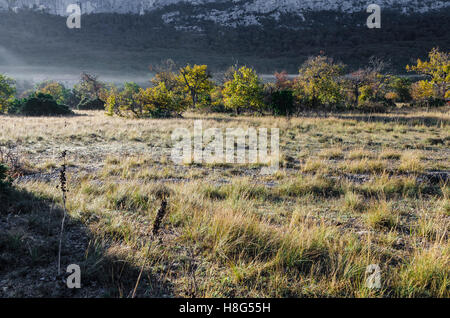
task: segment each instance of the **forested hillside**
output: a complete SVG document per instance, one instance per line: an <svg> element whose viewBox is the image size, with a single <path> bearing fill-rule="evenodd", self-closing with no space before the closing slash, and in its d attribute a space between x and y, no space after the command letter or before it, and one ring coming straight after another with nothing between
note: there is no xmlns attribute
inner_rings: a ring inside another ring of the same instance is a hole
<svg viewBox="0 0 450 318"><path fill-rule="evenodd" d="M148 65L170 57L180 63L206 63L216 70L222 70L232 63L251 64L260 72L268 72L285 69L289 72L297 72L297 66L311 55L317 55L320 51L354 68L366 63L373 54L390 62L396 71L402 71L405 64L411 63L412 57L425 57L430 48L438 46L445 51L450 48L450 38L447 32L450 28L450 14L445 11L431 11L427 13L403 15L393 11L383 11L381 29L368 29L365 24L368 14L364 12L350 14L330 11L311 12L301 17L283 13L277 21L269 17L259 26L225 27L210 21L196 21L197 28L181 28L161 20L164 12L179 10L187 21L195 8L184 4L177 4L142 15L105 14L83 15L81 29L67 29L66 18L23 10L19 14L4 12L0 14L0 42L2 46L31 65L48 64L49 60L54 65L61 66L69 64L74 67L136 71L146 71Z"/></svg>

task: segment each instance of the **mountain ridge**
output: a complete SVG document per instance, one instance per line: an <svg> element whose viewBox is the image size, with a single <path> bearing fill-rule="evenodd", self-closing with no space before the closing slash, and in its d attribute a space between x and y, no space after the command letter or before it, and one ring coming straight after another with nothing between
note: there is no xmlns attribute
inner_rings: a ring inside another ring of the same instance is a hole
<svg viewBox="0 0 450 318"><path fill-rule="evenodd" d="M450 1L446 0L379 0L373 1L351 0L251 0L247 1L237 0L130 0L124 1L112 0L8 0L0 0L0 9L19 11L25 8L37 11L43 11L54 15L67 16L67 6L75 2L80 4L83 14L108 13L131 14L143 14L157 10L161 10L161 17L166 24L176 24L186 20L178 10L171 10L171 6L184 5L193 7L196 13L189 18L190 25L183 25L179 27L194 27L201 22L208 21L221 25L232 27L254 25L261 25L261 20L269 18L278 21L281 14L292 14L303 18L303 14L314 11L334 11L347 13L360 12L365 12L368 5L372 3L380 5L382 10L386 9L395 10L402 14L417 13L422 13L434 10L446 9L450 7Z"/></svg>

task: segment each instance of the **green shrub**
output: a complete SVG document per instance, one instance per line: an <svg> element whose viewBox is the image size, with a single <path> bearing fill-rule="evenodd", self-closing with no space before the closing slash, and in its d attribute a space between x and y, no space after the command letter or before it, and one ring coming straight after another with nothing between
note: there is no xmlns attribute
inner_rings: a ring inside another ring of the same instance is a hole
<svg viewBox="0 0 450 318"><path fill-rule="evenodd" d="M73 89L67 91L64 104L68 106L70 108L76 108L80 103L82 101L81 94L77 89L73 88Z"/></svg>
<svg viewBox="0 0 450 318"><path fill-rule="evenodd" d="M36 85L35 87L35 91L36 93L40 93L47 94L53 96L53 97L58 104L66 104L71 93L71 90L67 89L64 85L64 84L49 80L51 81L45 81Z"/></svg>
<svg viewBox="0 0 450 318"><path fill-rule="evenodd" d="M391 88L395 93L397 97L395 101L398 102L403 102L401 103L409 102L412 100L411 91L411 80L407 78L394 77L391 84L390 85Z"/></svg>
<svg viewBox="0 0 450 318"><path fill-rule="evenodd" d="M15 114L29 116L41 116L64 115L69 115L74 113L66 106L58 104L51 95L40 93L36 94L32 94L29 98L17 101L15 101L14 112Z"/></svg>
<svg viewBox="0 0 450 318"><path fill-rule="evenodd" d="M294 111L294 99L293 92L290 90L279 90L281 91L276 91L271 94L271 105L272 111L274 115L282 115L280 116L291 115Z"/></svg>
<svg viewBox="0 0 450 318"><path fill-rule="evenodd" d="M179 117L188 105L186 97L183 92L177 89L168 89L165 82L161 81L155 86L144 89L140 88L134 83L126 83L124 88L121 92L114 87L109 93L105 107L108 115L115 115L127 117L145 118L143 117L161 118Z"/></svg>
<svg viewBox="0 0 450 318"><path fill-rule="evenodd" d="M17 114L20 108L26 101L26 99L22 98L23 99L19 99L15 98L10 104L8 108L8 113L11 114Z"/></svg>
<svg viewBox="0 0 450 318"><path fill-rule="evenodd" d="M78 104L77 109L82 110L104 110L105 108L105 102L102 100L98 98L92 100L88 99L84 99Z"/></svg>

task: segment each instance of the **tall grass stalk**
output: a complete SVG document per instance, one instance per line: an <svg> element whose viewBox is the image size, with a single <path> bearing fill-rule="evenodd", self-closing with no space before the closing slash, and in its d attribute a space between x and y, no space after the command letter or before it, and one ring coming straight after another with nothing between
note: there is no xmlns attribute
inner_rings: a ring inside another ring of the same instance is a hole
<svg viewBox="0 0 450 318"><path fill-rule="evenodd" d="M60 180L59 189L60 187L62 193L63 209L63 216L61 224L60 235L59 239L58 260L58 275L62 274L61 273L61 257L62 243L64 227L66 217L67 213L66 208L66 195L67 191L66 182L67 182L66 175L66 159L67 151L63 151L61 155L63 161L60 172Z"/></svg>
<svg viewBox="0 0 450 318"><path fill-rule="evenodd" d="M158 232L160 228L163 217L166 215L167 211L167 197L163 193L161 203L161 207L158 209L157 214L155 218L153 226L152 233L153 238L157 238ZM147 256L149 252L150 246L150 244L149 244L145 253L144 257L144 261L143 263L134 289L131 298L135 298L136 292L139 285L142 274L147 261Z"/></svg>

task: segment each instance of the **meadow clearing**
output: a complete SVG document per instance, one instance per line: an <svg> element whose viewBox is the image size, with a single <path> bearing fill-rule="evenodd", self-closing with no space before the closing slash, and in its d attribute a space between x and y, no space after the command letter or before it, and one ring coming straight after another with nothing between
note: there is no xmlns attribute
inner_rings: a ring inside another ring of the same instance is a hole
<svg viewBox="0 0 450 318"><path fill-rule="evenodd" d="M399 110L388 114L305 114L295 118L241 116L189 113L178 119L130 119L106 116L103 111L76 111L76 116L32 118L0 115L0 146L19 158L12 192L0 206L0 297L36 296L65 297L436 297L450 297L450 246L449 241L450 209L448 176L450 169L450 113L448 106L430 111ZM195 119L202 119L204 127L276 127L280 129L280 170L272 175L260 175L259 165L233 164L196 164L174 165L170 158L172 145L171 134L176 127L192 128ZM62 248L62 265L80 264L82 274L82 288L70 290L55 276L63 201L58 185L62 151L67 151L67 219ZM368 288L366 267L376 263L381 271L381 289ZM167 204L158 235L152 235L153 224L163 200Z"/></svg>

